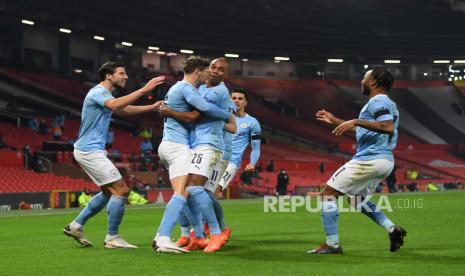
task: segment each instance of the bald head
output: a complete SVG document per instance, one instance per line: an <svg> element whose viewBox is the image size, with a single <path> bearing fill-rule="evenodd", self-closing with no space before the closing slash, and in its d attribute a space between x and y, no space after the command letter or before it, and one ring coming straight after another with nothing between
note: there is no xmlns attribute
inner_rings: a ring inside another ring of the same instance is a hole
<svg viewBox="0 0 465 276"><path fill-rule="evenodd" d="M224 58L219 58L212 60L209 67L209 77L206 83L210 86L215 86L221 83L228 75L230 66L226 59Z"/></svg>

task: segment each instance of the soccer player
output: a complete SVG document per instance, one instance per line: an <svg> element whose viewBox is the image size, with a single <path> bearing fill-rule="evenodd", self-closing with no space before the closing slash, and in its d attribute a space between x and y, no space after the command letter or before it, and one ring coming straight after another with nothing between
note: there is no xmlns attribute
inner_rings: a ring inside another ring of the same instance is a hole
<svg viewBox="0 0 465 276"><path fill-rule="evenodd" d="M369 101L362 109L358 119L346 121L337 118L331 113L323 109L315 113L318 120L337 126L332 132L338 137L347 131L351 130L356 132L357 150L353 158L334 173L321 193L322 200L321 209L322 222L327 241L315 249L307 252L311 254L342 254L343 250L339 243L338 232L338 214L336 200L340 195L348 195L350 203L361 211L376 223L385 229L389 234L391 252L397 251L402 245L407 232L402 228L396 225L385 215L377 209L375 204L369 201L365 204L360 204L365 197L370 196L380 182L389 175L394 166L394 158L392 152L396 145L398 136L399 113L395 104L386 94L392 86L394 80L390 72L383 67L376 67L366 73L361 83L363 94L369 97Z"/></svg>
<svg viewBox="0 0 465 276"><path fill-rule="evenodd" d="M108 218L108 231L104 243L104 248L138 248L128 243L119 236L119 227L124 213L126 200L130 190L122 178L118 170L106 156L105 146L106 135L113 112L125 116L134 115L157 110L161 106L162 100L151 105L141 106L130 105L139 98L152 90L158 85L163 83L164 77L153 78L142 88L123 97L114 98L111 93L117 88L124 88L128 77L123 64L116 62L107 62L99 68L100 83L89 91L84 101L79 136L74 145L74 156L76 160L97 186L101 187L101 192L95 195L88 204L74 220L63 229L64 233L73 238L83 246L92 246L91 242L85 238L83 228L87 221L107 206Z"/></svg>
<svg viewBox="0 0 465 276"><path fill-rule="evenodd" d="M181 253L189 251L176 246L170 238L173 229L178 219L181 210L185 207L187 195L185 189L188 178L189 168L189 164L191 160L190 147L191 143L190 139L191 135L192 125L175 119L172 113L186 113L191 112L194 108L208 116L209 120L214 118L223 124L231 118L231 114L227 111L203 100L196 88L204 82L208 76L208 69L209 64L207 60L197 57L190 57L185 61L183 69L184 73L184 79L171 87L166 96L165 101L166 107L161 110L162 115L167 116L164 121L164 125L163 138L158 151L160 159L169 170L170 181L174 190L174 194L168 203L166 207L164 215L157 233L152 244L153 249L159 252L168 252ZM196 156L196 160L202 159L202 156ZM191 123L196 120L190 120Z"/></svg>
<svg viewBox="0 0 465 276"><path fill-rule="evenodd" d="M258 120L244 111L248 103L248 96L246 90L241 88L237 88L231 93L231 98L237 108L236 121L237 127L237 131L232 138L232 154L229 162L222 176L217 188L217 192L221 198L223 191L225 191L241 165L244 152L250 143L251 145L250 161L245 168L246 171L255 171L255 166L260 156L261 132L261 128Z"/></svg>
<svg viewBox="0 0 465 276"><path fill-rule="evenodd" d="M210 239L205 247L205 239L197 236L191 240L190 244L185 249L192 250L204 249L206 253L218 251L223 243L221 232L214 210L212 200L204 188L205 183L210 177L216 164L220 162L224 149L223 131L226 122L207 116L194 126L191 138L191 147L192 147L188 182L189 186L186 190L189 194L188 205L195 222L200 222L200 215L205 219L210 229ZM222 81L229 70L229 65L223 57L212 61L209 68L210 76L205 86L202 86L200 92L203 98L208 102L216 105L227 112L230 106L229 91ZM235 129L229 130L234 133L236 126L234 121L232 124ZM194 230L196 229L196 225L194 225ZM195 235L199 234L198 230Z"/></svg>

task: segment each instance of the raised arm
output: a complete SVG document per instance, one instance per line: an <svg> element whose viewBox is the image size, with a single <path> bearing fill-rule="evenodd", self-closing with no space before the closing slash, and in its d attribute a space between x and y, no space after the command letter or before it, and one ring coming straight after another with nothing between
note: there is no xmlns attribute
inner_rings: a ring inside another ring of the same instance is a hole
<svg viewBox="0 0 465 276"><path fill-rule="evenodd" d="M151 105L136 106L130 105L124 107L120 109L115 111L116 114L122 116L131 116L153 111L157 111L162 105L164 101L157 101L157 102Z"/></svg>
<svg viewBox="0 0 465 276"><path fill-rule="evenodd" d="M347 121L341 124L333 130L333 133L337 136L339 136L343 134L347 130L355 128L355 126L362 127L369 130L380 133L392 135L394 132L394 124L392 120L382 121L371 121L356 119L352 119L354 120Z"/></svg>
<svg viewBox="0 0 465 276"><path fill-rule="evenodd" d="M125 96L119 97L120 98L115 98L105 101L104 106L109 109L113 111L116 111L121 109L133 103L142 96L154 89L157 86L163 83L165 79L164 75L159 77L155 78L154 78L149 81L145 86Z"/></svg>
<svg viewBox="0 0 465 276"><path fill-rule="evenodd" d="M342 135L346 130L350 129L355 128L355 126L364 128L378 133L392 135L394 134L394 122L395 118L390 109L390 105L389 101L383 98L374 98L369 101L367 105L366 112L375 120L370 120L354 119L343 123L336 127L332 132L336 135Z"/></svg>

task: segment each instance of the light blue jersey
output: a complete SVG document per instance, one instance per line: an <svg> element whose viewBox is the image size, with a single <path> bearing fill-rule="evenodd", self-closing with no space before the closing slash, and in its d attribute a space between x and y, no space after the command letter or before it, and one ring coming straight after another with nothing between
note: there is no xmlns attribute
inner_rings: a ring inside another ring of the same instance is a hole
<svg viewBox="0 0 465 276"><path fill-rule="evenodd" d="M100 84L91 89L86 96L83 105L79 135L76 142L73 144L75 149L86 152L95 151L100 151L105 149L106 137L111 119L112 111L104 107L104 103L109 100L114 99L110 91L109 91Z"/></svg>
<svg viewBox="0 0 465 276"><path fill-rule="evenodd" d="M186 81L179 81L170 88L165 98L165 103L167 107L175 111L182 112L191 112L194 108L208 116L223 120L223 123L228 120L231 114L227 111L219 108L212 104L210 104L203 100L196 88ZM173 118L165 117L164 121L163 140L181 144L190 145L190 132L193 127L189 124L179 122Z"/></svg>
<svg viewBox="0 0 465 276"><path fill-rule="evenodd" d="M197 123L193 129L192 136L192 149L200 145L207 145L220 151L224 152L225 147L223 138L225 121L210 117L211 116L204 116L201 121ZM230 102L229 91L222 81L219 85L209 88L205 85L201 85L199 88L199 93L206 102L213 104L225 111L229 113Z"/></svg>
<svg viewBox="0 0 465 276"><path fill-rule="evenodd" d="M254 167L259 158L260 154L261 128L259 122L253 117L248 114L244 114L246 115L242 117L236 116L237 132L233 137L232 144L232 156L230 162L234 164L238 168L240 167L242 160L243 154L249 144L252 142L251 163Z"/></svg>
<svg viewBox="0 0 465 276"><path fill-rule="evenodd" d="M223 138L225 147L222 159L228 161L231 159L232 155L232 141L234 134L231 133L227 131L224 131ZM231 101L233 100L229 100L229 110L234 112L235 113L237 109L236 105Z"/></svg>
<svg viewBox="0 0 465 276"><path fill-rule="evenodd" d="M356 128L357 151L353 159L357 160L367 161L377 159L387 159L394 162L392 151L396 147L398 136L399 112L397 109L396 105L387 95L381 94L370 99L367 104L363 107L358 119L370 121L385 121L392 120L394 123L394 131L393 135L383 134L379 133L360 127Z"/></svg>

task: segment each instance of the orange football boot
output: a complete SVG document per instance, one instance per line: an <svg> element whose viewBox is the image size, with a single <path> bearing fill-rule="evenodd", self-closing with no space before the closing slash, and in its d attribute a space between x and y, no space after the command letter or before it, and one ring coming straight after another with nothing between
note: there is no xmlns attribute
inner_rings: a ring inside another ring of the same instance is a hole
<svg viewBox="0 0 465 276"><path fill-rule="evenodd" d="M195 238L191 238L189 245L183 248L190 251L195 250L202 250L207 247L208 243L209 245L209 240L206 238L197 238L193 237Z"/></svg>
<svg viewBox="0 0 465 276"><path fill-rule="evenodd" d="M206 247L205 246L204 252L208 253L215 252L221 249L223 239L221 234L213 235L214 234L210 235L210 240Z"/></svg>
<svg viewBox="0 0 465 276"><path fill-rule="evenodd" d="M177 246L184 247L189 245L190 243L190 238L185 236L181 236L177 242L175 243Z"/></svg>

